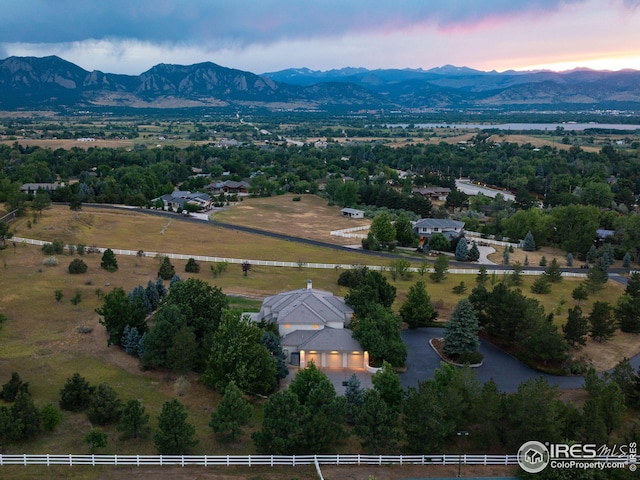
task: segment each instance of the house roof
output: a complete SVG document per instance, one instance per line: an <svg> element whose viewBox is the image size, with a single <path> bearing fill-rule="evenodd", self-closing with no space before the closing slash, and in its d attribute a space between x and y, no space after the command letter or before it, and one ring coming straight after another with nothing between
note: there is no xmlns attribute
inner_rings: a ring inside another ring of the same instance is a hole
<svg viewBox="0 0 640 480"><path fill-rule="evenodd" d="M364 213L364 211L362 210L351 208L344 208L340 210L342 211L340 212L356 214L359 213Z"/></svg>
<svg viewBox="0 0 640 480"><path fill-rule="evenodd" d="M285 292L266 298L260 310L259 320L274 321L278 324L325 324L331 322L347 323L353 313L353 309L344 303L343 299L335 296L330 292L309 288Z"/></svg>
<svg viewBox="0 0 640 480"><path fill-rule="evenodd" d="M414 226L416 228L423 228L456 229L460 229L464 228L465 223L458 221L446 219L425 218L416 222Z"/></svg>
<svg viewBox="0 0 640 480"><path fill-rule="evenodd" d="M313 333L316 333L298 346L300 350L335 351L344 352L363 351L359 343L352 335L352 331L348 329L343 329L325 328Z"/></svg>

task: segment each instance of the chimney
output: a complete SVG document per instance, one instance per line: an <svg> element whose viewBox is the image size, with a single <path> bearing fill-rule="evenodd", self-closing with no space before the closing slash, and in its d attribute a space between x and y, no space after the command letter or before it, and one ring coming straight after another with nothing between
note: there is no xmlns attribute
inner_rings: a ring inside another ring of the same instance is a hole
<svg viewBox="0 0 640 480"><path fill-rule="evenodd" d="M312 288L312 280L307 280L307 290L311 290Z"/></svg>

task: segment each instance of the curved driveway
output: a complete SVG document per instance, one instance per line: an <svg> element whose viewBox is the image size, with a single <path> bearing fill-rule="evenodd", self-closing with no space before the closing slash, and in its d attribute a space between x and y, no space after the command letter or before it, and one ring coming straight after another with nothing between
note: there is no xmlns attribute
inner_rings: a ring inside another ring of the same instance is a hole
<svg viewBox="0 0 640 480"><path fill-rule="evenodd" d="M553 384L565 389L581 388L584 384L583 376L557 376L541 373L525 365L518 360L491 344L481 339L480 351L484 357L484 364L480 367L474 369L480 382L485 382L493 378L501 391L508 392L516 391L520 383L532 378L543 377ZM401 374L401 380L404 387L416 387L419 382L433 377L436 369L440 367L441 359L428 343L431 338L443 336L444 329L432 327L415 329L403 330L402 338L407 346L408 353L407 360L407 371Z"/></svg>

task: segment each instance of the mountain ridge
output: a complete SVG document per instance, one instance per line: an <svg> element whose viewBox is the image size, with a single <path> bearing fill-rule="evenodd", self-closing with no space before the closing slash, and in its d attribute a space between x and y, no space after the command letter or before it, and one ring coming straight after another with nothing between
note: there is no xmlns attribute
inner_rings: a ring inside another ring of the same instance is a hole
<svg viewBox="0 0 640 480"><path fill-rule="evenodd" d="M543 70L527 72L512 71L498 72L446 65L427 70L419 69L371 69L352 67L322 71L305 68L295 68L260 74L229 68L210 62L203 62L190 65L159 64L138 75L111 74L97 70L89 71L57 56L39 57L13 57L0 60L0 110L15 110L46 107L60 110L96 107L149 108L261 108L269 110L332 111L391 110L397 111L472 110L550 109L559 107L573 109L622 109L640 111L640 72L635 70L601 71L582 69L560 72Z"/></svg>

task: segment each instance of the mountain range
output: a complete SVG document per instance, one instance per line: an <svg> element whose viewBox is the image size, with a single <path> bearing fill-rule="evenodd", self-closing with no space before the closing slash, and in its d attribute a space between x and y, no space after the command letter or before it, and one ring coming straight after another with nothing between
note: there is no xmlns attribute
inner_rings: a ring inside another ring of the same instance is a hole
<svg viewBox="0 0 640 480"><path fill-rule="evenodd" d="M0 110L8 111L42 109L65 111L92 108L232 108L259 108L275 111L297 111L356 112L365 110L410 112L460 110L466 111L553 110L605 110L610 109L640 111L640 70L613 71L576 70L565 72L538 71L532 72L488 72L448 65L428 70L416 69L380 69L348 68L326 71L315 71L304 68L259 74L223 67L210 62L187 65L160 64L137 76L89 71L56 56L43 57L10 57L0 61Z"/></svg>

